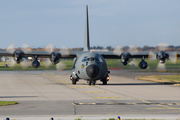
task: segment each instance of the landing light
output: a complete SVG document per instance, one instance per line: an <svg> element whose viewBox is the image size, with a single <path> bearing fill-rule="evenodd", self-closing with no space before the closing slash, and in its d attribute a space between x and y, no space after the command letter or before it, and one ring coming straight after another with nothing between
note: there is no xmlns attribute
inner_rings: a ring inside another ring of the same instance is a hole
<svg viewBox="0 0 180 120"><path fill-rule="evenodd" d="M109 75L108 77L107 75L107 81L111 80L110 79Z"/></svg>
<svg viewBox="0 0 180 120"><path fill-rule="evenodd" d="M72 74L70 77L70 80L72 80Z"/></svg>

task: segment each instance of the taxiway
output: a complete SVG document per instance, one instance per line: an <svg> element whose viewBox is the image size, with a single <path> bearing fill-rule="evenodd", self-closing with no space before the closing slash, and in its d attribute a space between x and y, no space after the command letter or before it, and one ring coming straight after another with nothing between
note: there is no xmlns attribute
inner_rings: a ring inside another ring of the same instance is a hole
<svg viewBox="0 0 180 120"><path fill-rule="evenodd" d="M5 106L0 106L0 118L11 117L15 119L22 118L27 119L33 117L40 119L49 120L50 117L53 117L67 119L86 117L87 119L98 118L102 119L103 117L108 118L115 118L119 115L122 119L129 118L146 118L150 119L157 118L163 118L176 119L180 118L180 87L164 84L145 81L140 80L136 80L133 78L140 75L149 74L155 74L153 73L144 73L125 71L113 71L110 75L110 80L107 85L103 85L100 81L94 86L89 86L87 82L81 79L76 85L72 85L69 79L70 72L68 71L56 72L58 71L1 71L0 76L0 101L16 101L20 104L15 105ZM160 74L165 74L163 73L157 73Z"/></svg>

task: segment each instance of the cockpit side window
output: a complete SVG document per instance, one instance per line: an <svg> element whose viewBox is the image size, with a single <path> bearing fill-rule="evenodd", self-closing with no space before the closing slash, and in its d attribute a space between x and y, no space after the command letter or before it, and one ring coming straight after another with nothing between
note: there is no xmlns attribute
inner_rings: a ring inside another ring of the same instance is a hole
<svg viewBox="0 0 180 120"><path fill-rule="evenodd" d="M82 62L86 62L87 60L87 56L85 56L82 61Z"/></svg>
<svg viewBox="0 0 180 120"><path fill-rule="evenodd" d="M103 62L102 58L99 56L98 58L99 62Z"/></svg>
<svg viewBox="0 0 180 120"><path fill-rule="evenodd" d="M77 58L75 57L73 61L73 68L75 68L75 63L76 65Z"/></svg>

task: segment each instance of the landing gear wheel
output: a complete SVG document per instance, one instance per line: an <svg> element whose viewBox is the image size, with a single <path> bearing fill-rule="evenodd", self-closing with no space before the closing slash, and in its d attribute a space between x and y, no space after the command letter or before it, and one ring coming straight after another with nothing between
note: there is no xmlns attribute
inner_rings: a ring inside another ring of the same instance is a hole
<svg viewBox="0 0 180 120"><path fill-rule="evenodd" d="M75 85L76 83L76 79L73 78L72 80L72 84Z"/></svg>
<svg viewBox="0 0 180 120"><path fill-rule="evenodd" d="M107 80L105 79L103 79L103 85L107 85Z"/></svg>
<svg viewBox="0 0 180 120"><path fill-rule="evenodd" d="M95 79L94 81L93 79L93 85L97 84L96 83Z"/></svg>
<svg viewBox="0 0 180 120"><path fill-rule="evenodd" d="M89 80L89 85L91 85L92 81L93 80Z"/></svg>

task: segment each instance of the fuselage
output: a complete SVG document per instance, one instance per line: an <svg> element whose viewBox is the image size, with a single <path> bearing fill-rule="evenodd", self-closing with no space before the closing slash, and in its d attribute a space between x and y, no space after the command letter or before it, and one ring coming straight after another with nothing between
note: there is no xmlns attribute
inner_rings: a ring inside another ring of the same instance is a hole
<svg viewBox="0 0 180 120"><path fill-rule="evenodd" d="M72 74L77 74L75 75L79 78L77 79L92 80L98 80L102 79L107 76L108 72L108 71L107 67L106 62L102 56L97 53L93 52L86 52L84 53L79 55L75 58L74 62L74 66L72 70Z"/></svg>

